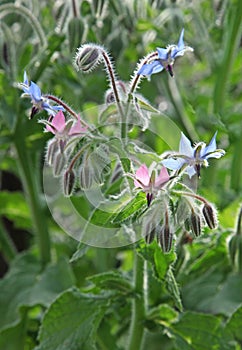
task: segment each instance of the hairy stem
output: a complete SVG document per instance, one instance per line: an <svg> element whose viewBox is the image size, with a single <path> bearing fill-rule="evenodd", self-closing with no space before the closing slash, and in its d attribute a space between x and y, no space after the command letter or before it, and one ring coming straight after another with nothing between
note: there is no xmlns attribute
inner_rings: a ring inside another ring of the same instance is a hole
<svg viewBox="0 0 242 350"><path fill-rule="evenodd" d="M46 94L42 96L50 100L51 100L59 105L60 105L65 108L65 110L77 120L80 118L81 123L87 127L89 128L88 122L87 124L83 119L81 119L80 115L79 115L73 110L64 102L60 99L55 96L48 94Z"/></svg>
<svg viewBox="0 0 242 350"><path fill-rule="evenodd" d="M127 139L127 115L123 110L120 100L119 93L117 87L115 75L113 66L111 61L108 55L105 50L101 50L101 55L102 53L103 60L107 69L108 76L109 78L110 84L112 88L115 100L120 117L121 125L121 138L125 140Z"/></svg>
<svg viewBox="0 0 242 350"><path fill-rule="evenodd" d="M144 261L135 251L134 270L134 283L136 294L132 302L132 311L129 340L127 350L136 350L141 349L143 338L144 332L145 304L143 287L144 279Z"/></svg>

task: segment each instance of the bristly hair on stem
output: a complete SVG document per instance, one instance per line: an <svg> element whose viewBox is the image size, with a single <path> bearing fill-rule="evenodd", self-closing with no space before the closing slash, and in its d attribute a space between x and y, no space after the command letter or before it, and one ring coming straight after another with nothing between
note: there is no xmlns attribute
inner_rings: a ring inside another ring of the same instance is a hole
<svg viewBox="0 0 242 350"><path fill-rule="evenodd" d="M76 69L81 71L85 73L88 73L95 69L100 62L103 61L106 71L111 90L112 88L114 98L122 120L122 123L124 118L124 113L120 101L119 91L117 87L118 83L118 78L117 80L115 70L110 56L106 49L103 46L91 43L85 44L78 48L74 61L74 65Z"/></svg>
<svg viewBox="0 0 242 350"><path fill-rule="evenodd" d="M135 70L131 78L129 86L128 98L128 102L130 102L132 97L132 95L139 87L139 83L142 81L140 80L144 77L142 75L138 74L138 72L144 64L146 64L152 60L153 60L158 57L158 55L157 51L156 51L147 55L142 59L138 62Z"/></svg>

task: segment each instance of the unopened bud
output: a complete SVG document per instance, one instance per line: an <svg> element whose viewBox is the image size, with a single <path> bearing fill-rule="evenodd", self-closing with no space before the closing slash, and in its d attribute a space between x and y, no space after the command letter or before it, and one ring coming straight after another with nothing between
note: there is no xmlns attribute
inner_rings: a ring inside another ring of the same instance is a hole
<svg viewBox="0 0 242 350"><path fill-rule="evenodd" d="M193 210L190 217L190 222L192 231L196 237L199 237L201 234L201 219L200 215L196 213Z"/></svg>
<svg viewBox="0 0 242 350"><path fill-rule="evenodd" d="M99 64L100 60L100 48L96 45L89 44L85 44L79 48L78 49L76 54L74 63L77 70L80 70L86 73L90 72L91 71Z"/></svg>
<svg viewBox="0 0 242 350"><path fill-rule="evenodd" d="M94 175L92 167L88 164L82 164L80 170L80 185L81 189L86 190L91 188L93 184L94 179Z"/></svg>
<svg viewBox="0 0 242 350"><path fill-rule="evenodd" d="M203 215L207 224L210 229L215 229L217 226L217 218L216 211L214 207L208 203L207 203L205 204L204 205L202 210L203 214Z"/></svg>
<svg viewBox="0 0 242 350"><path fill-rule="evenodd" d="M145 236L145 240L147 244L148 244L152 243L155 237L156 233L156 228L152 228L154 229L152 230Z"/></svg>
<svg viewBox="0 0 242 350"><path fill-rule="evenodd" d="M113 91L111 88L107 90L105 94L105 102L106 104L110 104L115 102L115 96ZM116 82L116 86L121 96L125 96L126 92L126 87L124 82L120 80L119 80L117 81Z"/></svg>
<svg viewBox="0 0 242 350"><path fill-rule="evenodd" d="M53 164L53 174L56 178L57 177L60 175L64 168L65 167L66 159L64 155L65 154L58 152L55 156Z"/></svg>
<svg viewBox="0 0 242 350"><path fill-rule="evenodd" d="M46 161L50 166L53 165L55 157L59 150L58 141L54 138L48 142L46 152Z"/></svg>
<svg viewBox="0 0 242 350"><path fill-rule="evenodd" d="M151 220L147 220L145 217L143 222L142 229L142 230L146 243L149 244L154 240L156 234L157 226L156 228L156 223Z"/></svg>
<svg viewBox="0 0 242 350"><path fill-rule="evenodd" d="M64 179L63 177L64 182L63 185L64 195L68 197L69 196L72 194L75 186L75 181L76 177L74 171L71 169L67 169L65 173L64 174Z"/></svg>
<svg viewBox="0 0 242 350"><path fill-rule="evenodd" d="M170 230L169 224L167 222L166 224L162 226L158 239L159 241L159 243L164 253L169 253L172 247L173 235L173 234Z"/></svg>

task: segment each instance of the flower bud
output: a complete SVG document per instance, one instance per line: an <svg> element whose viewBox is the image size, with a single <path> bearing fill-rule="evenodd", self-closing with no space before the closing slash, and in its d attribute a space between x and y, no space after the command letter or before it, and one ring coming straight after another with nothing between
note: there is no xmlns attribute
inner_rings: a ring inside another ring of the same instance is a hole
<svg viewBox="0 0 242 350"><path fill-rule="evenodd" d="M64 155L65 154L58 152L55 156L53 164L53 175L56 177L58 177L61 173L64 168L66 163L66 159Z"/></svg>
<svg viewBox="0 0 242 350"><path fill-rule="evenodd" d="M156 228L156 223L152 220L147 220L147 218L144 218L142 227L142 231L146 242L148 244L152 243L153 239L154 240L156 234L157 226Z"/></svg>
<svg viewBox="0 0 242 350"><path fill-rule="evenodd" d="M78 48L78 49L76 54L74 63L77 70L80 70L86 73L90 72L92 70L99 64L100 58L100 49L97 45L89 44L85 44Z"/></svg>
<svg viewBox="0 0 242 350"><path fill-rule="evenodd" d="M74 171L71 169L67 169L64 174L64 179L63 177L64 182L63 185L64 195L68 197L69 196L72 194L75 186L75 181L76 177Z"/></svg>
<svg viewBox="0 0 242 350"><path fill-rule="evenodd" d="M53 165L55 157L59 150L58 142L55 137L48 142L46 152L46 158L45 158L48 165Z"/></svg>
<svg viewBox="0 0 242 350"><path fill-rule="evenodd" d="M105 102L106 104L110 104L115 102L115 96L113 90L111 88L107 90L105 94ZM115 82L118 90L121 95L121 96L125 96L126 92L126 87L124 82L120 80L119 80Z"/></svg>
<svg viewBox="0 0 242 350"><path fill-rule="evenodd" d="M173 234L174 233L170 232L170 228L168 223L164 224L166 225L163 225L159 234L158 239L160 245L164 253L169 253L172 247L173 235Z"/></svg>
<svg viewBox="0 0 242 350"><path fill-rule="evenodd" d="M80 175L79 177L80 181L80 185L81 189L86 190L91 188L93 184L94 180L94 175L93 168L87 163L85 163L81 165L80 170Z"/></svg>
<svg viewBox="0 0 242 350"><path fill-rule="evenodd" d="M207 224L210 229L215 229L217 226L217 218L216 211L214 207L208 203L207 203L205 204L204 205L202 210L203 214L203 215Z"/></svg>
<svg viewBox="0 0 242 350"><path fill-rule="evenodd" d="M80 45L80 43L81 41L82 43L85 30L84 20L78 17L75 17L71 19L70 20L68 24L68 37L70 52L74 52L73 51L76 47Z"/></svg>
<svg viewBox="0 0 242 350"><path fill-rule="evenodd" d="M152 243L155 237L156 233L156 228L154 228L145 236L145 240L147 244L148 244Z"/></svg>
<svg viewBox="0 0 242 350"><path fill-rule="evenodd" d="M199 215L193 211L192 212L190 218L190 222L192 231L196 237L199 237L201 234L201 219L200 215Z"/></svg>

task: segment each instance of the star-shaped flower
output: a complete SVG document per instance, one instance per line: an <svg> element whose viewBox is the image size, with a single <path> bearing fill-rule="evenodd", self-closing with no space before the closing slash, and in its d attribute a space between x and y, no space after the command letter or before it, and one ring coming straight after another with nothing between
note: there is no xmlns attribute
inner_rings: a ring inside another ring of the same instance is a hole
<svg viewBox="0 0 242 350"><path fill-rule="evenodd" d="M150 166L150 171L144 163L137 170L135 175L134 184L136 188L141 188L146 194L147 202L148 206L149 206L153 198L155 193L163 187L170 179L170 177L165 167L161 167L160 173L156 178L155 170L151 171L151 176L150 173L151 168Z"/></svg>
<svg viewBox="0 0 242 350"><path fill-rule="evenodd" d="M150 63L144 64L139 70L137 74L145 76L149 79L152 74L158 73L165 69L168 71L171 76L173 76L174 75L173 70L173 66L176 58L180 56L183 56L185 52L189 51L193 51L193 48L184 45L183 36L184 38L184 29L182 29L177 45L168 45L166 49L162 48L157 48L157 50L158 58L154 60Z"/></svg>
<svg viewBox="0 0 242 350"><path fill-rule="evenodd" d="M173 154L171 158L166 159L162 161L163 165L172 170L181 170L185 169L184 172L188 174L190 178L194 175L197 174L198 177L200 177L200 172L201 166L207 167L209 158L218 158L222 157L225 153L225 151L221 149L217 149L216 142L216 138L217 132L216 132L207 147L204 142L198 142L193 148L189 139L181 132L181 137L179 149L179 154Z"/></svg>
<svg viewBox="0 0 242 350"><path fill-rule="evenodd" d="M24 82L19 84L19 86L24 92L22 96L25 97L30 97L33 106L31 112L30 119L32 119L36 113L37 114L40 110L44 110L48 112L47 113L51 115L55 115L57 111L64 111L65 109L61 106L54 106L50 105L48 99L43 96L42 95L41 90L37 84L31 81L29 85L29 83L28 78L26 72L24 72Z"/></svg>
<svg viewBox="0 0 242 350"><path fill-rule="evenodd" d="M61 139L65 138L69 136L73 136L81 134L86 132L87 128L81 125L80 116L78 116L78 120L77 121L73 123L73 120L69 120L67 122L64 115L62 111L59 111L53 118L51 121L47 121L43 120L39 121L47 125L46 126L45 131L53 133L56 137Z"/></svg>

